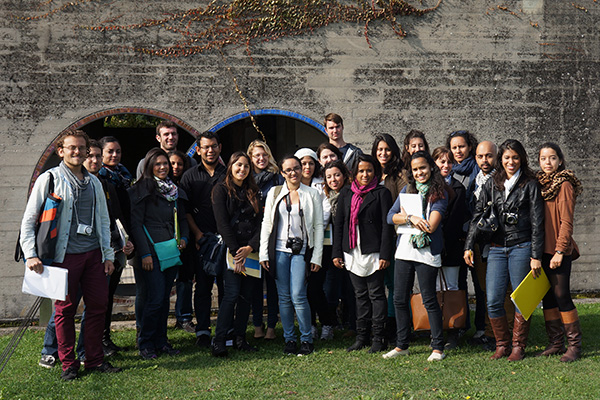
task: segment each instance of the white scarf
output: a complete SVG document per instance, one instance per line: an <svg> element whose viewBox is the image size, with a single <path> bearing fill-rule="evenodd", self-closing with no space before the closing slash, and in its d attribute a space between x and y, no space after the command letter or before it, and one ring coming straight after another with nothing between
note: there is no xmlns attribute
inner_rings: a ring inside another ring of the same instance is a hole
<svg viewBox="0 0 600 400"><path fill-rule="evenodd" d="M506 199L513 188L517 182L521 174L521 170L520 169L509 179L505 180L504 185L505 191L504 195L505 194L504 198Z"/></svg>
<svg viewBox="0 0 600 400"><path fill-rule="evenodd" d="M474 194L477 200L479 200L479 197L481 193L482 187L490 178L491 176L491 172L490 174L486 174L481 170L480 170L476 177L475 181L476 185L476 190L475 188Z"/></svg>

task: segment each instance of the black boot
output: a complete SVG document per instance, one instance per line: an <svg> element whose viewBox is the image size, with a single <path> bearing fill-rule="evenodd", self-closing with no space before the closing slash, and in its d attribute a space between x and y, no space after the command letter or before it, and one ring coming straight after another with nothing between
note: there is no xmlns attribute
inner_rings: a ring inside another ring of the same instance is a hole
<svg viewBox="0 0 600 400"><path fill-rule="evenodd" d="M388 342L386 338L382 337L377 337L377 336L373 338L373 339L371 347L368 352L372 354L373 353L381 352L387 350L388 346Z"/></svg>
<svg viewBox="0 0 600 400"><path fill-rule="evenodd" d="M364 321L357 321L357 325L356 336L355 342L349 347L346 349L348 353L349 352L360 350L368 346L369 342L369 336L368 331L365 325Z"/></svg>
<svg viewBox="0 0 600 400"><path fill-rule="evenodd" d="M211 351L213 356L218 357L227 357L228 355L228 351L226 345L225 340L218 338L215 337L211 346Z"/></svg>
<svg viewBox="0 0 600 400"><path fill-rule="evenodd" d="M258 350L256 347L252 346L247 342L245 337L243 336L236 336L234 343L234 346L237 350L249 352L257 352Z"/></svg>

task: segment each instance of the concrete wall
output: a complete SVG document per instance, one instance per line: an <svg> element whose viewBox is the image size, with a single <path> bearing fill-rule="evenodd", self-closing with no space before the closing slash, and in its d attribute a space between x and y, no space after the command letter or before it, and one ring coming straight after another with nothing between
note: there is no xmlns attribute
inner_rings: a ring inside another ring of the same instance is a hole
<svg viewBox="0 0 600 400"><path fill-rule="evenodd" d="M497 9L495 1L445 0L438 10L423 17L399 17L409 35L404 40L395 35L387 21L370 24L372 49L364 39L362 23L333 24L308 35L252 45L253 64L242 48L225 49L226 59L252 109L277 108L293 111L319 121L332 110L344 116L347 139L369 150L373 133L390 132L399 142L411 128L424 130L432 146L441 145L449 131L467 128L479 138L500 142L510 137L522 140L533 157L540 143L550 139L562 145L568 160L582 180L586 189L577 206L575 233L583 257L574 265L572 284L574 290L600 290L597 262L600 244L597 233L599 169L593 161L599 149L597 116L599 105L597 90L600 32L598 25L600 6L587 0L588 13L566 2L531 0L506 2L516 15ZM147 17L163 17L163 12L199 6L196 2L176 3L165 1L93 2L38 21L24 22L7 17L12 14L26 16L38 14L33 1L25 9L22 2L0 0L0 57L2 61L0 109L0 319L22 315L34 300L20 293L22 267L11 260L30 180L40 157L58 133L84 117L106 109L125 107L151 108L176 116L197 130L204 130L244 110L222 58L215 52L180 58L160 58L132 52L121 46L164 45L170 39L163 29L102 33L73 29L76 24L96 23L123 13L120 23L136 23Z"/></svg>

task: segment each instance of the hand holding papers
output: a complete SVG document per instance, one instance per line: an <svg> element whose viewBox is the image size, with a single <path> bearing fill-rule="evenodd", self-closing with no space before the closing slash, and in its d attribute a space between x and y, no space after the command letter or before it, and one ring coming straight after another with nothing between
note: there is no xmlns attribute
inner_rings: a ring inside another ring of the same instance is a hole
<svg viewBox="0 0 600 400"><path fill-rule="evenodd" d="M22 292L42 297L64 301L68 290L68 269L57 267L44 266L44 270L42 274L39 274L26 268L22 288Z"/></svg>
<svg viewBox="0 0 600 400"><path fill-rule="evenodd" d="M407 214L412 215L423 217L423 201L421 195L419 194L400 193L400 204ZM397 229L397 234L420 234L421 232L419 229L405 225L399 225Z"/></svg>
<svg viewBox="0 0 600 400"><path fill-rule="evenodd" d="M528 320L535 309L550 288L550 283L543 269L542 268L540 276L534 279L531 270L529 273L512 293L511 296L512 301L519 310L525 319Z"/></svg>
<svg viewBox="0 0 600 400"><path fill-rule="evenodd" d="M257 278L261 278L261 267L258 260L258 253L251 253L246 259L244 267L245 267L245 275ZM227 266L229 270L235 270L235 262L233 257L229 251L227 251Z"/></svg>

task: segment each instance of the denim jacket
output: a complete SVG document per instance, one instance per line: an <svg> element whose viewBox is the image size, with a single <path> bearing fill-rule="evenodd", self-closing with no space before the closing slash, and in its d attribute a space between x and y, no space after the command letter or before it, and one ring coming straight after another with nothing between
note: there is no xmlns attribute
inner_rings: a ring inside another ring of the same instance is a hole
<svg viewBox="0 0 600 400"><path fill-rule="evenodd" d="M20 243L26 260L37 256L35 245L35 230L40 210L46 198L49 184L49 175L52 174L54 179L54 192L63 199L58 210L58 237L54 262L63 263L69 237L69 233L73 211L74 197L72 188L67 179L60 171L58 166L41 174L36 181L28 200L21 226L21 236ZM94 220L96 224L95 228L98 233L99 245L102 252L102 261L109 260L114 262L114 251L110 244L110 221L105 196L101 182L94 176L90 174L90 182L93 186L96 198L96 204Z"/></svg>

